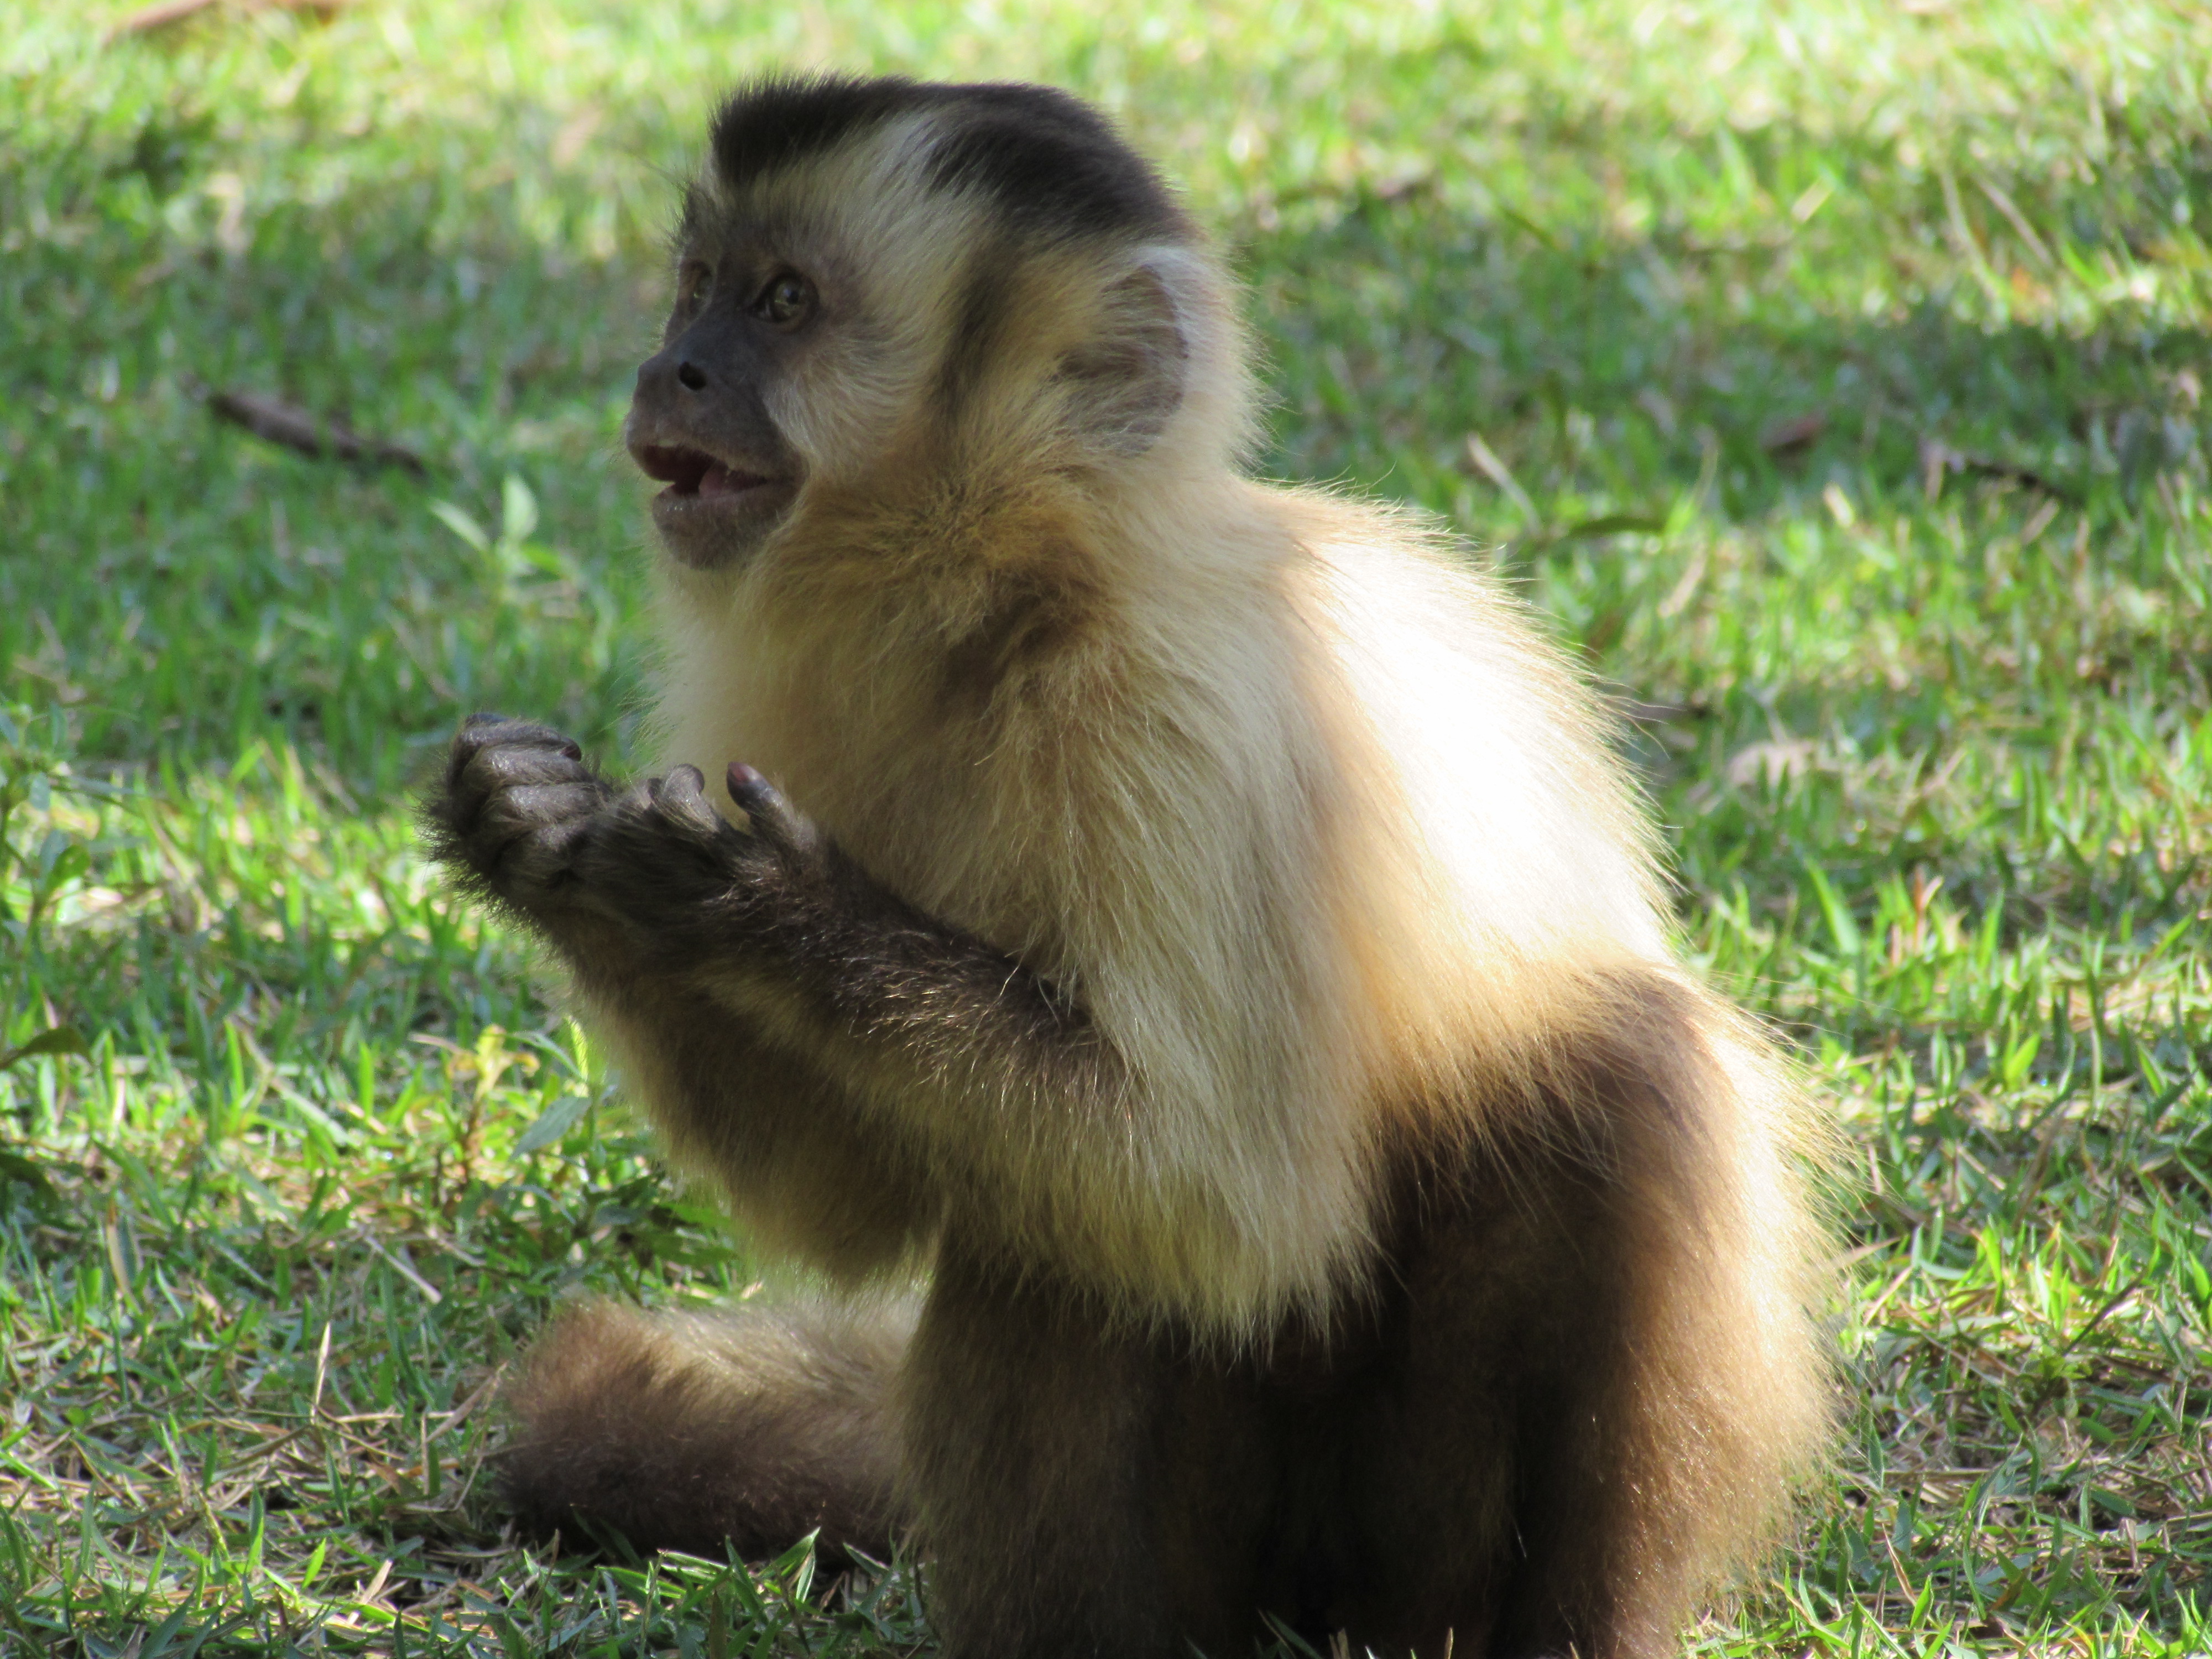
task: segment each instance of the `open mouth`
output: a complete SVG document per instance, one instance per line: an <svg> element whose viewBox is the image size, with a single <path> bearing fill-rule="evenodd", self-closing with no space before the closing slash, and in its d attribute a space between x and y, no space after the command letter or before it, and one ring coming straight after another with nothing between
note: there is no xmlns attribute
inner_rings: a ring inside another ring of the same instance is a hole
<svg viewBox="0 0 2212 1659"><path fill-rule="evenodd" d="M633 452L635 460L647 476L670 485L666 495L680 497L730 497L780 481L771 477L732 468L708 453L684 446L642 446Z"/></svg>

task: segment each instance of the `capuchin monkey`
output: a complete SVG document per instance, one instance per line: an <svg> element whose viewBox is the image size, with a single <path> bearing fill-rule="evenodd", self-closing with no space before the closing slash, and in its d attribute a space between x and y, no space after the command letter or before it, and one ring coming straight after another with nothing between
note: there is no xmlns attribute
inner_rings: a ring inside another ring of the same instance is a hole
<svg viewBox="0 0 2212 1659"><path fill-rule="evenodd" d="M425 811L431 847L465 888L544 942L680 1167L719 1189L760 1249L805 1265L842 1297L722 1317L586 1304L555 1322L514 1386L505 1492L526 1525L615 1527L640 1547L883 1550L908 1536L931 1559L931 1616L955 1659L1248 1654L1274 1629L1387 1654L1660 1656L1704 1595L1770 1540L1829 1417L1817 1226L1800 1168L1819 1136L1769 1043L1676 959L1648 824L1589 691L1462 549L1402 512L1249 478L1253 399L1231 282L1176 197L1096 112L1055 90L781 78L730 99L684 207L665 341L639 371L625 440L660 492L659 775L620 784L542 725L473 719Z"/></svg>

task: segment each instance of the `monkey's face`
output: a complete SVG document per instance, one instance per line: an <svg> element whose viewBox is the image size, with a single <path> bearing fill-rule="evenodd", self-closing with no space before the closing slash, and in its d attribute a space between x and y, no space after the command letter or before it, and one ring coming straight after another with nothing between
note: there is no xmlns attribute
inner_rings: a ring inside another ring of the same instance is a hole
<svg viewBox="0 0 2212 1659"><path fill-rule="evenodd" d="M1068 112L1048 99L1036 108L988 88L966 113L895 83L884 109L845 108L845 127L767 111L717 131L709 163L685 196L674 301L660 349L641 367L624 437L641 469L664 485L652 509L671 556L697 569L732 569L750 561L801 516L832 526L841 508L876 511L994 466L1025 477L1046 467L1121 474L1155 449L1191 392L1194 304L1211 280L1172 202L1136 161L1103 181L1076 163L1109 131L1070 136ZM1041 145L1048 161L1007 169L1024 143ZM1030 199L1050 179L1043 216Z"/></svg>
<svg viewBox="0 0 2212 1659"><path fill-rule="evenodd" d="M700 235L689 238L678 263L676 298L660 350L641 366L623 435L631 454L646 474L667 486L653 500L653 518L672 556L701 569L727 566L748 556L789 517L807 470L806 460L775 417L779 389L792 386L831 320L820 275L774 252L755 238Z"/></svg>

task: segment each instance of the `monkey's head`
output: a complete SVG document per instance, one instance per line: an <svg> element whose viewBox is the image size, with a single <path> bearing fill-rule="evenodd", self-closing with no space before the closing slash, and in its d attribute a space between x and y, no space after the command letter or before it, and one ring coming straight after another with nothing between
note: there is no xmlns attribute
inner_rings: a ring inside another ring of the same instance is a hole
<svg viewBox="0 0 2212 1659"><path fill-rule="evenodd" d="M739 91L715 118L708 162L687 195L676 239L676 295L660 349L641 367L624 437L640 467L667 486L653 501L654 521L674 558L702 569L739 564L815 507L860 496L878 502L988 481L996 471L1081 479L1092 489L1222 465L1244 438L1244 382L1230 295L1202 237L1152 169L1094 111L1063 93L1022 85L939 86L890 79L771 80Z"/></svg>

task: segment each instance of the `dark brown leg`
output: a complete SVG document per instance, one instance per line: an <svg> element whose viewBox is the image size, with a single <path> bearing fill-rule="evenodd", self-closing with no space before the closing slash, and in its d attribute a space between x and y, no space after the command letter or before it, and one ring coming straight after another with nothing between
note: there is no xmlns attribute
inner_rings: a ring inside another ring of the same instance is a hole
<svg viewBox="0 0 2212 1659"><path fill-rule="evenodd" d="M1424 1181L1426 1199L1409 1201L1403 1242L1389 1264L1375 1317L1375 1356L1361 1372L1340 1382L1339 1424L1346 1498L1341 1516L1349 1569L1334 1621L1351 1632L1353 1650L1476 1657L1513 1650L1501 1623L1528 1571L1525 1495L1547 1449L1530 1431L1530 1413L1554 1414L1570 1369L1562 1354L1587 1321L1604 1319L1582 1261L1583 1216L1560 1213L1558 1197L1493 1174L1454 1180L1448 1170L1443 1182ZM1449 1203L1437 1200L1438 1185L1455 1191Z"/></svg>
<svg viewBox="0 0 2212 1659"><path fill-rule="evenodd" d="M933 1556L931 1614L948 1659L1165 1659L1188 1651L1175 1632L1160 1573L1152 1504L1161 1364L1141 1340L1110 1334L1079 1299L1046 1286L1013 1286L949 1255L939 1266L902 1382L906 1464L926 1547Z"/></svg>

